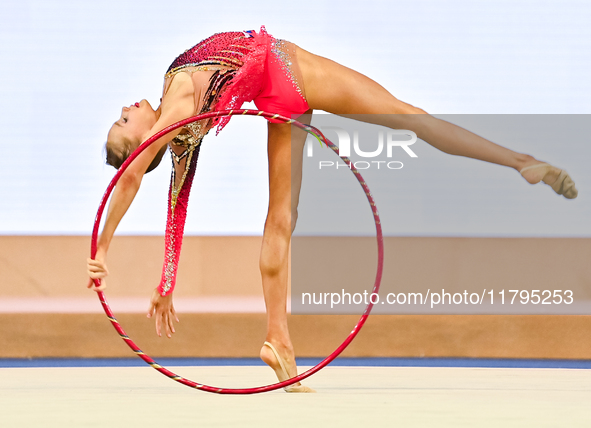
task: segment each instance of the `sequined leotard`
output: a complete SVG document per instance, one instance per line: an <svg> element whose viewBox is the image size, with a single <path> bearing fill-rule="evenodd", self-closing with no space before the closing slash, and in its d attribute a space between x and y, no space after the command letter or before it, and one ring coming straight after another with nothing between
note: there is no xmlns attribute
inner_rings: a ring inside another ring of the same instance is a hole
<svg viewBox="0 0 591 428"><path fill-rule="evenodd" d="M240 108L244 102L254 101L258 109L289 117L301 115L309 109L301 84L302 80L295 56L295 47L292 43L271 37L262 26L258 33L253 31L219 33L209 37L177 57L170 66L165 75L164 97L176 73L186 72L191 75L195 91L195 114L211 111ZM165 245L165 258L159 291L163 296L169 294L174 288L185 222L188 199L202 139L211 127L217 125L219 132L230 119L226 117L203 123L191 123L171 143L170 149L173 163L173 170L171 179ZM176 174L177 169L184 173Z"/></svg>

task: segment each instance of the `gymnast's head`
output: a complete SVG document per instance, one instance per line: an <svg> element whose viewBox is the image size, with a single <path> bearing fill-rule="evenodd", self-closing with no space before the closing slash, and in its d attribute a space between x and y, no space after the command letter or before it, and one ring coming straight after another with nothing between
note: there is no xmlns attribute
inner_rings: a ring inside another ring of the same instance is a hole
<svg viewBox="0 0 591 428"><path fill-rule="evenodd" d="M106 163L118 169L134 150L144 141L150 137L150 131L157 121L158 115L146 99L127 107L123 107L119 118L110 129L108 135L105 147L106 151ZM158 166L166 149L165 145L157 155L149 166L146 172L149 172Z"/></svg>

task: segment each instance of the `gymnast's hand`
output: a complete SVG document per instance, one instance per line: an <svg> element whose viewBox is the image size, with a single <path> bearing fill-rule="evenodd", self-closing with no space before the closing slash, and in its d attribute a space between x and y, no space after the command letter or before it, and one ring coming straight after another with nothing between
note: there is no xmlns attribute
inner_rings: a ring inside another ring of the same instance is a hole
<svg viewBox="0 0 591 428"><path fill-rule="evenodd" d="M87 261L87 272L90 278L86 287L90 289L97 292L106 289L106 284L105 279L109 273L105 262L88 258ZM100 286L96 287L93 279L100 279Z"/></svg>
<svg viewBox="0 0 591 428"><path fill-rule="evenodd" d="M156 333L161 336L162 325L170 339L175 331L173 324L173 319L179 322L179 320L173 305L172 298L172 293L171 293L163 297L159 292L157 287L152 294L150 305L147 316L148 318L155 317L155 321Z"/></svg>

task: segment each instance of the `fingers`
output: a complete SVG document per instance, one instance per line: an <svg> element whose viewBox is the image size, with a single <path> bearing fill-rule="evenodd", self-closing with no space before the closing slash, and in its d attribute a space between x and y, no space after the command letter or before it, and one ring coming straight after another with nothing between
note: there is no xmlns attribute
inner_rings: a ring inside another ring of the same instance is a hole
<svg viewBox="0 0 591 428"><path fill-rule="evenodd" d="M172 314L167 314L167 318L166 316L168 323L167 327L168 336L171 337L172 337L172 333L175 333L175 330L173 324L173 319Z"/></svg>
<svg viewBox="0 0 591 428"><path fill-rule="evenodd" d="M90 278L87 284L87 288L91 289L92 291L96 291L96 292L105 290L107 288L105 280L103 278L102 280L98 279L92 280L94 279ZM96 286L95 280L100 285Z"/></svg>
<svg viewBox="0 0 591 428"><path fill-rule="evenodd" d="M89 258L87 258L87 264L90 266L92 266L106 268L106 266L104 262L102 261Z"/></svg>
<svg viewBox="0 0 591 428"><path fill-rule="evenodd" d="M162 313L157 311L156 316L156 323L155 321L157 335L160 337L162 336L162 331L164 330L167 337L171 338L173 333L175 332L172 326L172 320L166 312Z"/></svg>
<svg viewBox="0 0 591 428"><path fill-rule="evenodd" d="M148 318L151 318L154 314L155 318L155 322L156 332L159 337L161 337L163 332L165 333L167 337L171 338L173 333L177 332L176 331L173 324L173 319L176 319L178 323L178 317L174 316L171 311L162 310L160 307L155 307L153 311L148 314Z"/></svg>
<svg viewBox="0 0 591 428"><path fill-rule="evenodd" d="M172 333L174 333L174 328L171 329L172 320L168 312L164 311L157 315L157 332L160 337L163 330L168 338L172 338Z"/></svg>
<svg viewBox="0 0 591 428"><path fill-rule="evenodd" d="M100 274L104 274L105 276L109 274L106 264L103 262L88 258L87 261L87 270L89 273Z"/></svg>
<svg viewBox="0 0 591 428"><path fill-rule="evenodd" d="M100 279L104 278L109 274L105 272L93 272L89 270L90 271L87 271L89 277L93 279Z"/></svg>
<svg viewBox="0 0 591 428"><path fill-rule="evenodd" d="M156 313L156 318L155 322L156 332L159 337L161 337L161 317L159 313Z"/></svg>
<svg viewBox="0 0 591 428"><path fill-rule="evenodd" d="M150 302L150 303L147 314L147 318L151 318L154 314L156 310L156 305L157 301L152 298Z"/></svg>
<svg viewBox="0 0 591 428"><path fill-rule="evenodd" d="M161 338L163 331L167 337L171 338L172 334L176 332L173 324L173 320L180 321L172 304L172 295L162 296L157 288L153 291L147 316L148 318L155 317L156 334Z"/></svg>
<svg viewBox="0 0 591 428"><path fill-rule="evenodd" d="M177 315L176 311L173 306L171 309L172 316L173 315L175 320L176 320L177 323L180 322L180 321Z"/></svg>
<svg viewBox="0 0 591 428"><path fill-rule="evenodd" d="M106 289L106 284L104 280L109 274L105 263L100 261L88 258L87 261L87 273L90 278L86 287L94 291L101 291Z"/></svg>
<svg viewBox="0 0 591 428"><path fill-rule="evenodd" d="M160 337L162 336L162 332L163 326L166 331L168 337L172 337L169 330L169 323L168 318L166 312L162 310L162 306L157 304L157 302L153 300L150 305L149 311L147 317L150 318L155 315L155 326L157 335Z"/></svg>

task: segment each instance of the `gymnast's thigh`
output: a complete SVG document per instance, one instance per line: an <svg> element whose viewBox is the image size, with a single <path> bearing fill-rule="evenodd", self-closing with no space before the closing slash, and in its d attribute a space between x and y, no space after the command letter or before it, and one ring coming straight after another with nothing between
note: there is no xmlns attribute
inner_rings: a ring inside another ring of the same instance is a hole
<svg viewBox="0 0 591 428"><path fill-rule="evenodd" d="M354 114L424 114L424 111L396 98L382 86L365 75L324 57L318 56L297 47L297 56L302 75L307 100L310 108L323 110L332 113L341 115Z"/></svg>

